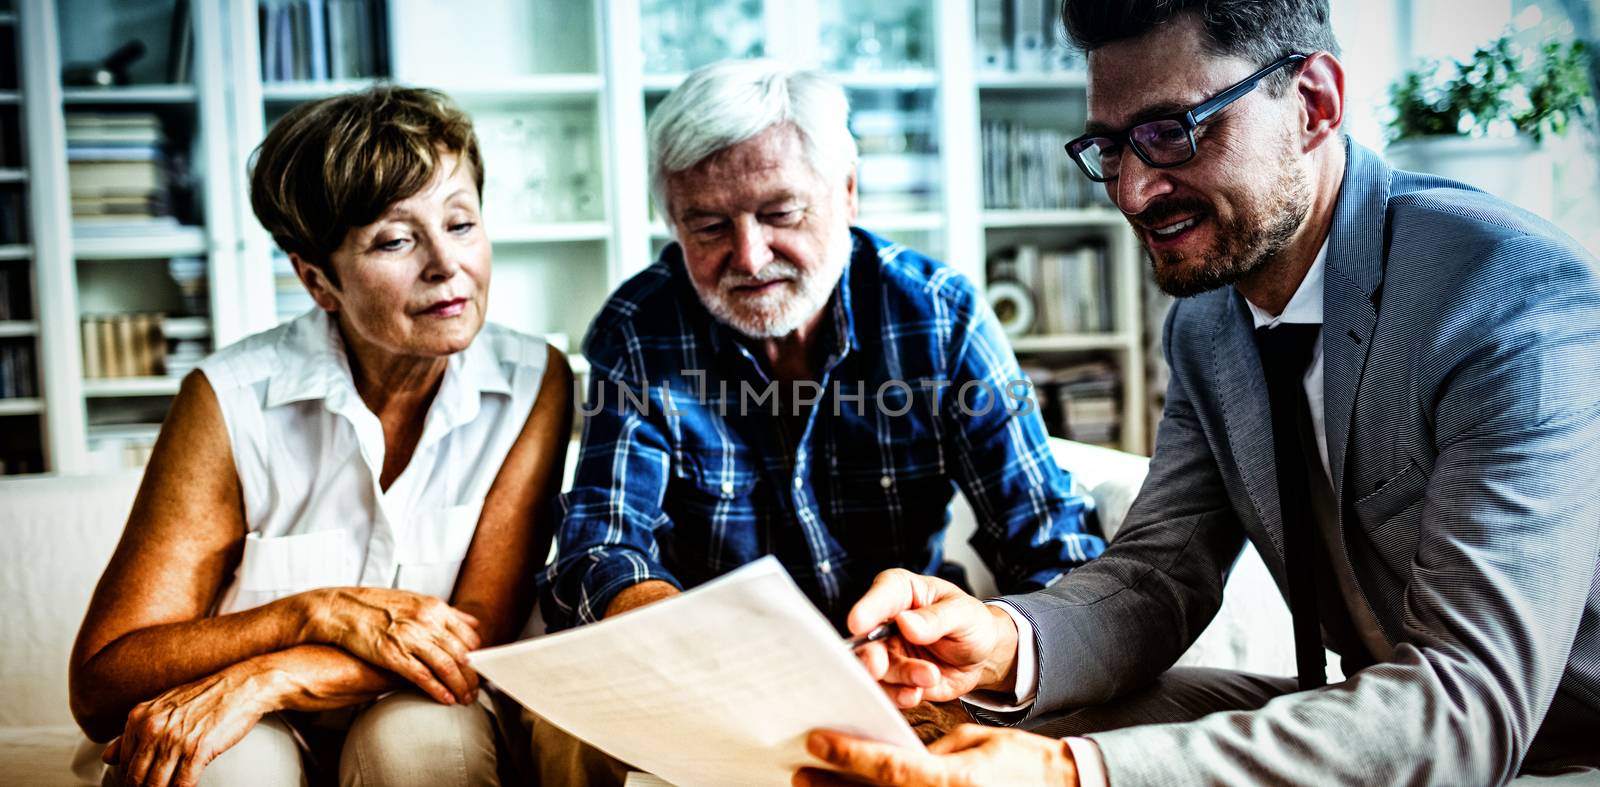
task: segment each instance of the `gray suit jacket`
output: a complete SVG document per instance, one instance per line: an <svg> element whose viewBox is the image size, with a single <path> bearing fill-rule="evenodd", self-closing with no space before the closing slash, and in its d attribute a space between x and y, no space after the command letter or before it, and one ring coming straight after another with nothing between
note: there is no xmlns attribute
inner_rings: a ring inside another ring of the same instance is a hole
<svg viewBox="0 0 1600 787"><path fill-rule="evenodd" d="M1521 210L1457 183L1391 169L1374 153L1347 141L1348 161L1334 216L1326 264L1324 342L1326 432L1345 556L1394 654L1340 684L1279 698L1258 711L1219 713L1193 723L1149 726L1095 735L1114 785L1264 782L1268 783L1488 785L1514 777L1535 738L1580 732L1600 747L1600 730L1552 729L1600 719L1600 326L1600 265L1557 229ZM1146 684L1173 664L1215 616L1228 572L1248 538L1285 589L1283 542L1267 396L1243 296L1228 287L1178 302L1169 315L1164 341L1172 377L1150 473L1115 541L1102 556L1043 592L1006 598L1035 625L1041 678L1033 714L1100 703Z"/></svg>

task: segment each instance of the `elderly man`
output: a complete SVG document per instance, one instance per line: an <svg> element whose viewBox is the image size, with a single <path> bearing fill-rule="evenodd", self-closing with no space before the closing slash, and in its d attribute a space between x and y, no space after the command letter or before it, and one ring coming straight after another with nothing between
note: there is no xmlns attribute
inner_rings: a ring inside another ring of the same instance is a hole
<svg viewBox="0 0 1600 787"><path fill-rule="evenodd" d="M731 61L699 69L661 103L650 122L653 196L675 238L655 264L618 288L590 329L582 350L593 367L583 445L542 607L552 630L592 622L680 592L765 555L775 555L819 609L839 623L876 574L893 566L958 578L943 560L943 538L954 484L962 490L978 517L972 542L1004 591L1038 589L1097 555L1104 545L1084 528L1085 499L1071 493L1069 476L1054 464L1036 408L996 320L969 282L943 264L857 228L856 153L843 89L818 74L763 61Z"/></svg>
<svg viewBox="0 0 1600 787"><path fill-rule="evenodd" d="M1101 558L1046 590L984 605L939 580L899 571L883 574L848 619L855 632L895 618L902 637L864 649L862 660L901 704L987 689L1014 702L1012 718L1050 736L963 726L925 752L907 752L823 731L808 740L813 753L872 784L1339 784L1484 785L1538 778L1591 784L1600 774L1600 509L1600 322L1600 265L1546 222L1462 184L1395 170L1342 135L1343 75L1324 0L1066 0L1066 27L1089 52L1088 133L1067 146L1088 177L1101 181L1147 247L1159 284L1178 297L1164 334L1173 376L1150 475L1116 539ZM1283 588L1293 613L1299 680L1170 667L1218 610L1226 573L1249 538ZM1325 686L1324 644L1340 655L1345 679ZM807 770L796 784L832 784L837 776Z"/></svg>

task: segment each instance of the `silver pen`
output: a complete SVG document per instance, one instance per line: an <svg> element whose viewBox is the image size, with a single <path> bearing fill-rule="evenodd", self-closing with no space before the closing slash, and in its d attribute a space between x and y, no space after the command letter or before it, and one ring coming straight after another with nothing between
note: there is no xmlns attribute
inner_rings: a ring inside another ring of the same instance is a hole
<svg viewBox="0 0 1600 787"><path fill-rule="evenodd" d="M880 625L865 633L844 639L845 643L852 650L857 649L869 643L879 641L898 634L897 625L892 621Z"/></svg>

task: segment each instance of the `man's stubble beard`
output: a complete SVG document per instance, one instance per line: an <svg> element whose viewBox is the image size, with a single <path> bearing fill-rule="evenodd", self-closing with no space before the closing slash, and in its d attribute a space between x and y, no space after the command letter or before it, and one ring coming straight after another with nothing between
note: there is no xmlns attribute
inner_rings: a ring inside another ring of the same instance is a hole
<svg viewBox="0 0 1600 787"><path fill-rule="evenodd" d="M1177 253L1155 253L1141 243L1152 265L1155 281L1163 292L1182 299L1238 282L1260 269L1286 249L1311 210L1311 191L1308 174L1286 157L1280 168L1281 178L1263 193L1268 196L1255 222L1252 216L1241 216L1226 224L1216 223L1214 244L1203 253L1200 266L1184 265L1185 256Z"/></svg>

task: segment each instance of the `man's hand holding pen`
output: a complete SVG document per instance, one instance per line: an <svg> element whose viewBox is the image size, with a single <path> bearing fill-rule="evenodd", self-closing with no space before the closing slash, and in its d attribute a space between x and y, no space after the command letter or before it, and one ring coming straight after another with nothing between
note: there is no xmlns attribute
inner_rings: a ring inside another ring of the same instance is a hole
<svg viewBox="0 0 1600 787"><path fill-rule="evenodd" d="M881 573L847 617L847 628L857 636L848 641L872 677L878 681L893 702L905 709L925 700L938 702L957 698L976 690L1014 692L1018 631L1011 617L1002 609L985 604L946 581L896 569ZM831 787L854 784L972 787L979 785L1075 785L1079 782L1072 752L1066 742L1017 730L962 724L924 750L899 747L831 730L815 730L807 737L806 749L833 769L803 768L792 779L796 787Z"/></svg>
<svg viewBox="0 0 1600 787"><path fill-rule="evenodd" d="M1018 630L1006 611L987 605L944 580L895 569L880 573L869 590L852 609L845 624L856 635L879 634L881 638L857 646L857 656L897 706L907 709L926 699L937 702L955 699L978 689L1011 692L1014 688ZM892 622L898 634L884 637L879 628Z"/></svg>

